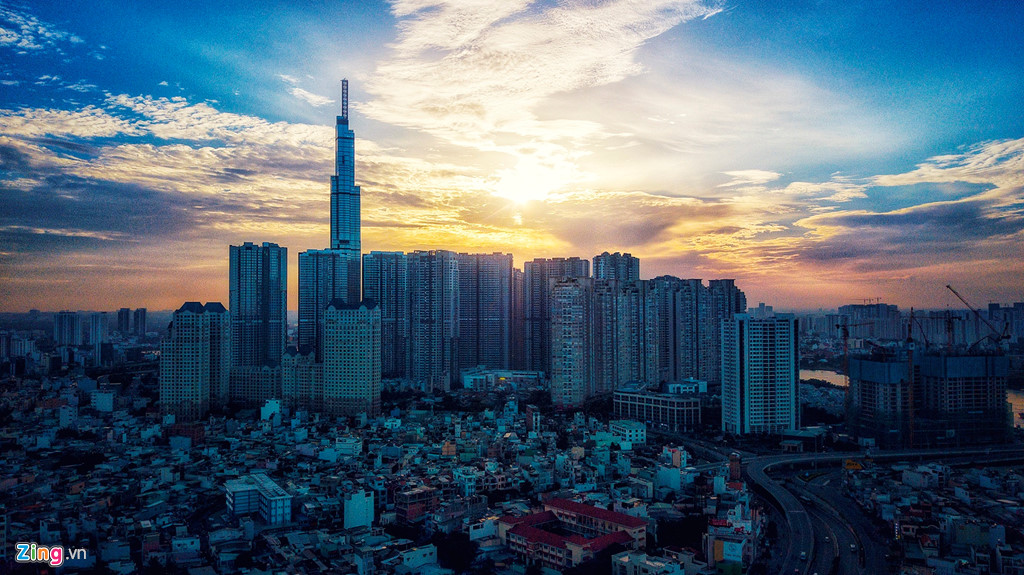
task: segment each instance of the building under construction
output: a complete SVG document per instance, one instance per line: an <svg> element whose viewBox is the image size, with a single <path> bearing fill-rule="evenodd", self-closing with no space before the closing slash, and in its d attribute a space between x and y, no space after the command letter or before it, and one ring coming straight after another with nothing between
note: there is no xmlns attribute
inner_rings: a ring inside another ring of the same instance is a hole
<svg viewBox="0 0 1024 575"><path fill-rule="evenodd" d="M997 352L914 350L912 344L903 344L894 348L877 347L868 355L849 358L849 381L848 420L852 433L864 443L873 443L882 448L953 447L1007 442L1010 438L1013 412L1006 400L1006 384L1009 367L1009 358Z"/></svg>

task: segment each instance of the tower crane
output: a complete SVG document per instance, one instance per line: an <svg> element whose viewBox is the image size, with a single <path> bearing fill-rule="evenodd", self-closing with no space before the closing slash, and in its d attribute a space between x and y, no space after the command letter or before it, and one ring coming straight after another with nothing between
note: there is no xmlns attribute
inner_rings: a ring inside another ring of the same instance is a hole
<svg viewBox="0 0 1024 575"><path fill-rule="evenodd" d="M1004 340L1010 339L1009 331L1010 327L1008 322L1006 323L1002 332L1001 332L971 304L956 290L952 286L947 284L946 287L966 306L972 311L976 318L982 321L992 333L987 335L970 346L967 351L969 351L980 343L986 339L991 339L998 348Z"/></svg>

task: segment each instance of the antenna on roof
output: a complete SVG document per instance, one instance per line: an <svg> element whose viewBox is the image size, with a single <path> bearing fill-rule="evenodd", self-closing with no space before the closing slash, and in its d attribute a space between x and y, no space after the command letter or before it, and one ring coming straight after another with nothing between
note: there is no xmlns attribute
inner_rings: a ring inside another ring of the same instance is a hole
<svg viewBox="0 0 1024 575"><path fill-rule="evenodd" d="M347 119L348 119L348 79L342 79L342 93L341 100L342 108L341 117Z"/></svg>

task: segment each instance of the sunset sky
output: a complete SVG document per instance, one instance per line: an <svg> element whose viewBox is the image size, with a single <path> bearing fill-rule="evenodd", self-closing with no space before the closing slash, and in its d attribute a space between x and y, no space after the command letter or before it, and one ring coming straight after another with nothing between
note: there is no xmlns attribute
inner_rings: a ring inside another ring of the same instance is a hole
<svg viewBox="0 0 1024 575"><path fill-rule="evenodd" d="M19 3L0 0L0 311L178 307L184 300L227 301L228 244L273 241L289 248L291 307L295 307L298 252L329 245L329 177L333 170L333 128L343 76L350 80L351 126L356 134L356 181L363 187L363 251L433 249L513 252L517 268L528 258L628 251L641 258L641 275L736 279L752 304L763 301L784 309L830 308L875 297L906 307L962 307L944 287L949 282L977 305L1024 300L1024 2L900 1L668 1L539 2L482 0L300 3L286 2L38 1Z"/></svg>

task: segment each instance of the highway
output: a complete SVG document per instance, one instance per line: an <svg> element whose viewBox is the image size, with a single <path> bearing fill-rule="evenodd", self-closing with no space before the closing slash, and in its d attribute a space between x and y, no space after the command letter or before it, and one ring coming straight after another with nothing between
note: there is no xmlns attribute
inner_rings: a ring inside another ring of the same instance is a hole
<svg viewBox="0 0 1024 575"><path fill-rule="evenodd" d="M802 481L796 481L793 487L785 485L768 474L774 468L791 468L824 465L838 465L849 459L872 459L876 461L931 461L970 456L977 462L1024 457L1024 446L986 447L940 450L912 450L816 453L757 456L748 452L742 452L745 475L753 487L785 516L789 534L780 574L823 575L832 573L833 558L839 558L835 573L846 575L882 574L888 572L885 557L887 546L868 517L839 488L840 472L836 471L807 487L799 487ZM699 472L720 468L734 450L723 445L686 437L664 434L701 457L714 462L696 467ZM807 497L812 504L805 506L797 495ZM801 551L807 553L807 560L800 560ZM830 485L821 484L831 478ZM857 551L849 550L852 544Z"/></svg>
<svg viewBox="0 0 1024 575"><path fill-rule="evenodd" d="M796 573L804 575L816 572L811 570L811 564L820 564L815 555L815 532L810 513L797 496L786 486L768 475L768 471L775 467L804 467L808 465L839 463L851 458L862 459L869 456L860 452L793 454L756 457L745 462L746 475L753 485L767 495L786 517L790 537L784 562L780 574L785 575ZM971 455L975 462L1010 457L1024 457L1024 447L1012 446L943 450L906 450L873 452L869 457L875 460L940 460ZM840 560L845 567L844 573L886 573L884 558L885 547L867 550L857 542L858 553L865 554L864 561L872 565L870 570L862 565L851 565L850 561ZM834 499L822 505L822 511L831 511L823 516L827 522L829 516L836 520L857 537L857 532L845 513L841 515L834 508L846 509L855 504L848 498L843 501ZM861 531L874 531L868 520L865 525L859 525ZM809 560L804 562L800 558L801 552L806 552ZM827 490L835 497L839 497L837 488Z"/></svg>

